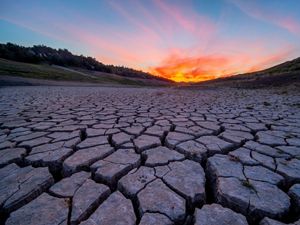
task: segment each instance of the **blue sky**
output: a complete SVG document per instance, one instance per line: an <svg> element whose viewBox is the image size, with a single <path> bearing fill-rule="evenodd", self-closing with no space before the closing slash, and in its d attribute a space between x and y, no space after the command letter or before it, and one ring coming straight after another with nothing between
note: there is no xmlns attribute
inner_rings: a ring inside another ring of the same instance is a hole
<svg viewBox="0 0 300 225"><path fill-rule="evenodd" d="M1 0L0 5L0 43L11 42L27 46L42 44L56 48L66 48L74 53L92 56L104 63L122 65L146 71L178 81L197 81L263 69L281 62L300 56L300 0L254 0L250 1L242 0L190 0L185 1L169 0L118 0L104 1L88 0L74 1L60 0L45 1L23 0L15 1Z"/></svg>

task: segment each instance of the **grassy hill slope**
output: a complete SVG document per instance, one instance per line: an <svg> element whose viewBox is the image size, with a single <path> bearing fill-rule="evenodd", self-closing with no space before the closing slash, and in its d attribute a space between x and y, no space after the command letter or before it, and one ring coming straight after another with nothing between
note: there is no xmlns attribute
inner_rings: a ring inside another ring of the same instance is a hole
<svg viewBox="0 0 300 225"><path fill-rule="evenodd" d="M224 86L222 85L237 87L255 87L274 86L278 86L292 84L300 84L300 57L293 60L289 61L283 63L267 69L260 71L228 77L207 81L195 84L193 85L214 86Z"/></svg>
<svg viewBox="0 0 300 225"><path fill-rule="evenodd" d="M108 84L131 85L166 85L169 83L163 81L147 79L132 78L128 78L114 74L96 71L90 71L90 70L72 67L71 68L67 67L57 66L45 64L34 64L18 62L13 61L0 58L0 76L8 76L39 79L59 81L65 81L80 82L98 84Z"/></svg>

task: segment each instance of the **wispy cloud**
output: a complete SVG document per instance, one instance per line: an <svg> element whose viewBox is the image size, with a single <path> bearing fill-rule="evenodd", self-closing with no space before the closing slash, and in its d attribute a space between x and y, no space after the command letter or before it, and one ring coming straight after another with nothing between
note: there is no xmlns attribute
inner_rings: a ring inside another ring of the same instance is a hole
<svg viewBox="0 0 300 225"><path fill-rule="evenodd" d="M165 16L171 17L173 22L175 22L175 24L173 25L181 26L185 31L198 36L206 36L210 35L216 30L216 26L209 18L202 15L198 14L191 8L187 8L182 9L183 7L184 6L179 7L175 5L169 4L171 3L168 4L164 1L160 0L156 0L154 1L157 7L167 15Z"/></svg>
<svg viewBox="0 0 300 225"><path fill-rule="evenodd" d="M127 20L143 32L147 34L147 35L157 39L159 38L159 35L154 31L156 30L152 29L140 21L140 19L136 18L132 13L128 11L121 5L114 1L108 1L108 2L112 7L115 10L120 14Z"/></svg>
<svg viewBox="0 0 300 225"><path fill-rule="evenodd" d="M283 14L278 11L272 10L274 9L267 8L261 4L259 4L263 2L261 1L255 1L257 0L252 1L232 0L227 0L232 3L249 16L273 24L286 30L294 34L300 35L300 21L288 15L287 13Z"/></svg>

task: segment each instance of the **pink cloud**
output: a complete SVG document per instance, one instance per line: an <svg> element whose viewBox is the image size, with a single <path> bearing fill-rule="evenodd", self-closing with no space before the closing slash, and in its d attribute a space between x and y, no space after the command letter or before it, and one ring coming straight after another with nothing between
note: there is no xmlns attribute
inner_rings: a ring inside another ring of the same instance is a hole
<svg viewBox="0 0 300 225"><path fill-rule="evenodd" d="M114 9L120 14L125 17L128 21L140 29L144 32L145 32L149 35L150 35L154 38L159 38L159 35L156 34L156 32L154 32L154 30L145 25L131 15L131 13L127 12L122 6L113 1L108 1L108 2L112 7Z"/></svg>
<svg viewBox="0 0 300 225"><path fill-rule="evenodd" d="M257 19L262 20L275 25L289 31L291 33L295 34L300 35L300 22L293 18L289 16L283 15L273 10L265 8L261 6L255 1L251 1L231 0L227 0L232 3L245 13L250 16Z"/></svg>
<svg viewBox="0 0 300 225"><path fill-rule="evenodd" d="M156 5L156 6L168 16L176 20L176 25L178 24L187 31L195 35L197 35L197 37L202 36L209 36L216 31L216 25L208 18L199 14L198 14L191 9L186 8L182 9L182 7L170 4L166 4L164 1L160 0L156 0L154 1Z"/></svg>
<svg viewBox="0 0 300 225"><path fill-rule="evenodd" d="M291 18L282 18L281 20L277 22L278 24L279 25L283 27L292 33L299 34L300 34L300 23Z"/></svg>

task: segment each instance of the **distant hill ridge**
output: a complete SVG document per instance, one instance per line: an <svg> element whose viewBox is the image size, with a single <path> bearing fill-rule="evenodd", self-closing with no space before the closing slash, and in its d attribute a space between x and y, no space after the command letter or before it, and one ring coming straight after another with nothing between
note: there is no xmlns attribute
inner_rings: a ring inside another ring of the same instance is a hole
<svg viewBox="0 0 300 225"><path fill-rule="evenodd" d="M269 68L260 71L232 76L228 77L220 78L213 80L206 81L193 84L191 85L219 86L225 86L242 87L250 87L273 86L279 86L283 85L300 83L300 57L293 60L285 62Z"/></svg>
<svg viewBox="0 0 300 225"><path fill-rule="evenodd" d="M0 42L0 58L21 62L37 64L46 64L53 65L51 64L67 67L78 67L84 69L108 73L115 74L126 77L132 78L153 79L163 81L171 81L167 79L155 76L151 74L141 71L121 66L107 65L104 64L91 57L86 57L82 55L75 55L70 52L66 49L55 49L42 45L35 45L32 47L25 47L10 43L2 44Z"/></svg>
<svg viewBox="0 0 300 225"><path fill-rule="evenodd" d="M271 73L288 72L292 72L299 71L300 73L300 57L297 58L293 60L282 63L267 69L261 71L255 72L253 73Z"/></svg>

